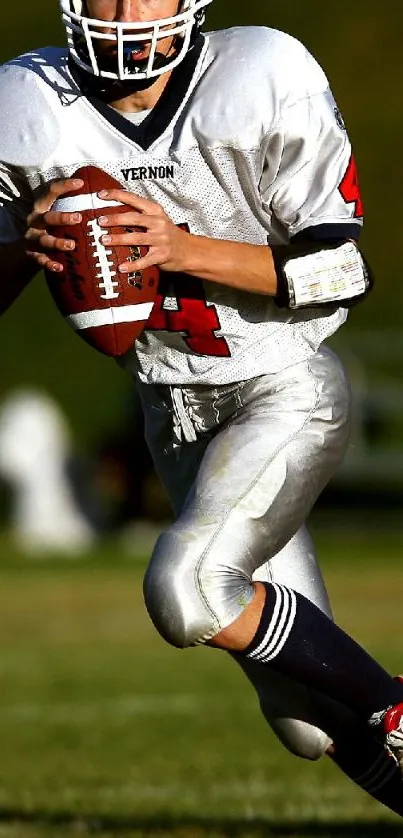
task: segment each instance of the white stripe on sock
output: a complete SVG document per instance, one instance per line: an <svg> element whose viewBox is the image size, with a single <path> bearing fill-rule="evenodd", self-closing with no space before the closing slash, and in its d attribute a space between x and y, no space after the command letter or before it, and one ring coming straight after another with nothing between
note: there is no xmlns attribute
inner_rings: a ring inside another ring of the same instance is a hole
<svg viewBox="0 0 403 838"><path fill-rule="evenodd" d="M271 583L271 585L274 590L276 597L273 613L267 632L259 646L247 656L253 659L260 657L261 652L265 649L268 641L277 623L282 604L282 587L275 583Z"/></svg>
<svg viewBox="0 0 403 838"><path fill-rule="evenodd" d="M251 659L257 660L263 663L268 661L276 657L284 646L289 636L295 620L297 605L295 592L282 585L271 583L276 593L276 600L271 621L265 636L259 647L248 655Z"/></svg>
<svg viewBox="0 0 403 838"><path fill-rule="evenodd" d="M286 588L288 596L288 612L285 616L283 623L279 628L271 643L261 658L262 662L266 662L276 657L280 652L284 646L288 638L293 626L295 620L297 605L295 592Z"/></svg>

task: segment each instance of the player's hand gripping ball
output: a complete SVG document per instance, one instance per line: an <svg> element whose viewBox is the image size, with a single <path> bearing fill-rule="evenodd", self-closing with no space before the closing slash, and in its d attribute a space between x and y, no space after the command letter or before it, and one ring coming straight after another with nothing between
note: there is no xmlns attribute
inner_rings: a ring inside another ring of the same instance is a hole
<svg viewBox="0 0 403 838"><path fill-rule="evenodd" d="M105 172L94 166L86 166L75 172L73 177L83 179L84 185L78 190L62 195L52 207L52 211L79 212L82 217L81 223L73 226L52 226L52 234L64 239L74 238L76 249L69 251L58 251L57 259L63 266L63 272L45 271L47 283L56 305L66 320L82 338L102 353L111 356L121 356L131 347L144 328L153 306L158 289L160 271L158 267L153 266L141 271L136 270L135 260L147 252L147 247L103 245L100 238L108 231L99 225L98 220L101 215L127 212L127 207L121 204L102 201L98 196L100 190L122 188L121 184ZM126 261L133 261L133 272L128 274L118 272L118 265ZM133 228L115 226L114 234L131 232Z"/></svg>

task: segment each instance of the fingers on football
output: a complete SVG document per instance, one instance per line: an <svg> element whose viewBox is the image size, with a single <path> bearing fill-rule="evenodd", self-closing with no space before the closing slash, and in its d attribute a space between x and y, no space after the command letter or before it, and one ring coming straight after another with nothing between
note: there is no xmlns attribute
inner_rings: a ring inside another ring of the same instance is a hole
<svg viewBox="0 0 403 838"><path fill-rule="evenodd" d="M69 251L73 250L75 247L75 241L72 239L59 238L52 235L47 231L43 231L36 239L36 243L42 250L46 251L50 250Z"/></svg>
<svg viewBox="0 0 403 838"><path fill-rule="evenodd" d="M123 212L107 215L103 215L98 218L98 222L101 227L109 227L114 226L136 228L141 228L146 229L148 220L144 214L138 213L132 211L130 212Z"/></svg>
<svg viewBox="0 0 403 838"><path fill-rule="evenodd" d="M141 213L145 213L151 215L165 215L164 211L158 203L149 199L146 199L124 189L118 189L114 190L101 190L97 195L102 199L106 199L114 201L134 207Z"/></svg>
<svg viewBox="0 0 403 838"><path fill-rule="evenodd" d="M45 226L73 226L81 223L82 219L82 215L77 212L56 212L51 210L45 213L43 217L44 222Z"/></svg>
<svg viewBox="0 0 403 838"><path fill-rule="evenodd" d="M66 239L52 235L52 232L45 226L46 225L37 227L30 227L25 234L25 239L34 246L41 248L42 251L50 250L69 251L74 250L76 245L73 238ZM61 213L55 213L54 216L61 216ZM40 223L38 220L34 223ZM42 216L43 221L44 216Z"/></svg>
<svg viewBox="0 0 403 838"><path fill-rule="evenodd" d="M49 194L56 198L70 191L75 191L79 189L84 185L84 181L81 179L71 178L66 179L54 181L50 184L49 189Z"/></svg>
<svg viewBox="0 0 403 838"><path fill-rule="evenodd" d="M55 226L60 225L73 226L78 224L82 221L82 217L80 213L71 213L49 211L45 212L34 212L29 215L27 219L28 229L28 233L36 234L39 231L45 230L49 226Z"/></svg>
<svg viewBox="0 0 403 838"><path fill-rule="evenodd" d="M145 256L139 258L134 261L126 262L120 264L118 270L122 273L133 273L133 271L143 271L150 267L154 266L158 263L153 253L148 252Z"/></svg>
<svg viewBox="0 0 403 838"><path fill-rule="evenodd" d="M112 233L106 232L101 238L102 244L117 246L150 246L150 236L148 232L140 233L136 231L135 233L129 231L125 233Z"/></svg>
<svg viewBox="0 0 403 838"><path fill-rule="evenodd" d="M50 210L55 201L61 196L67 193L76 191L82 187L84 183L83 180L71 178L52 182L48 187L46 192L35 201L34 210L38 215L43 215L46 211Z"/></svg>
<svg viewBox="0 0 403 838"><path fill-rule="evenodd" d="M38 251L31 251L27 250L26 252L27 256L33 260L42 269L46 268L48 270L52 272L61 272L63 269L63 265L49 258L48 254Z"/></svg>

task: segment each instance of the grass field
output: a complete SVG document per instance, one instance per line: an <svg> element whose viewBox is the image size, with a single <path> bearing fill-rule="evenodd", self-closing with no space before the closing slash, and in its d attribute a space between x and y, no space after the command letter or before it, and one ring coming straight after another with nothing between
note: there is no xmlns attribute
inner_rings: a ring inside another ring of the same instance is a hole
<svg viewBox="0 0 403 838"><path fill-rule="evenodd" d="M403 835L402 822L351 785L326 759L311 765L287 754L272 736L259 713L253 692L234 664L220 652L208 649L177 651L166 646L155 633L145 613L140 589L144 560L121 556L112 544L85 561L29 561L14 555L3 543L0 567L0 739L2 756L0 774L0 838L44 838L48 836L146 836L150 838L262 838L268 836L315 838L379 838ZM403 667L401 623L403 579L402 538L399 532L333 532L321 528L317 535L338 621L380 658L394 673Z"/></svg>

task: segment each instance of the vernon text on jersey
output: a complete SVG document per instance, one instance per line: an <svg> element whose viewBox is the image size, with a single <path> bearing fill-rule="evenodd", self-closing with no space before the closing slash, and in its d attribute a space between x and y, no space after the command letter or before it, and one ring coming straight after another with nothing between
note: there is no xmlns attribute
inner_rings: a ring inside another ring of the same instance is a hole
<svg viewBox="0 0 403 838"><path fill-rule="evenodd" d="M143 166L131 168L126 168L121 170L125 182L136 180L163 179L174 179L174 165L170 164L163 164L165 165L149 166Z"/></svg>

